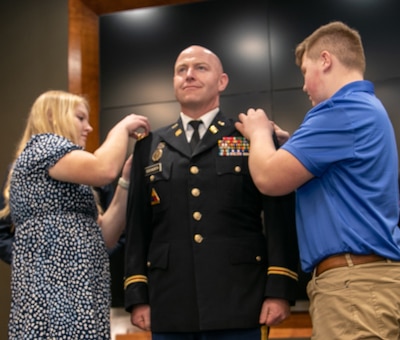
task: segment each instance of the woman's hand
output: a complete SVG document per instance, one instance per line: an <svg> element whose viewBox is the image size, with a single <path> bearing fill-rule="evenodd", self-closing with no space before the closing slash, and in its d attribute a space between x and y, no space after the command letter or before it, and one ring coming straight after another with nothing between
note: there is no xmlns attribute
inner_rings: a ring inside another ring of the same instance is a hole
<svg viewBox="0 0 400 340"><path fill-rule="evenodd" d="M137 115L132 113L132 114L127 115L125 118L120 121L120 124L125 124L125 126L128 132L129 136L138 140L139 140L147 136L150 131L150 125L147 117L141 115Z"/></svg>

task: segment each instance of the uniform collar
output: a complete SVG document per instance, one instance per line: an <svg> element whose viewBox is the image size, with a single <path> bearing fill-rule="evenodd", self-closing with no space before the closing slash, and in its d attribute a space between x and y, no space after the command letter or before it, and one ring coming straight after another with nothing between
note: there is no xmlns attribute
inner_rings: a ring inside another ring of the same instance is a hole
<svg viewBox="0 0 400 340"><path fill-rule="evenodd" d="M200 120L203 122L204 126L204 131L206 131L211 124L215 117L219 111L219 107L216 108L204 114L200 117L195 120ZM184 131L188 131L189 122L194 119L181 112L180 115Z"/></svg>

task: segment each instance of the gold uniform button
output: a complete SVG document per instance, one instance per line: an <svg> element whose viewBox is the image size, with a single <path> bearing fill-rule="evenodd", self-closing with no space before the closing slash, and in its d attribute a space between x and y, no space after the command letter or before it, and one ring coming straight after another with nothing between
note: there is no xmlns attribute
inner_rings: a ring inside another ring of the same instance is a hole
<svg viewBox="0 0 400 340"><path fill-rule="evenodd" d="M203 240L203 236L200 234L195 234L194 237L194 241L197 243L202 243Z"/></svg>
<svg viewBox="0 0 400 340"><path fill-rule="evenodd" d="M192 196L194 197L198 197L200 194L200 190L197 188L193 188L191 191Z"/></svg>
<svg viewBox="0 0 400 340"><path fill-rule="evenodd" d="M150 176L150 181L153 182L155 178L155 176L153 175Z"/></svg>
<svg viewBox="0 0 400 340"><path fill-rule="evenodd" d="M199 168L196 166L191 166L190 169L190 173L195 175L199 173Z"/></svg>
<svg viewBox="0 0 400 340"><path fill-rule="evenodd" d="M256 256L256 261L259 262L263 259L262 258L261 256Z"/></svg>
<svg viewBox="0 0 400 340"><path fill-rule="evenodd" d="M241 167L239 166L235 166L234 171L237 173L241 172Z"/></svg>
<svg viewBox="0 0 400 340"><path fill-rule="evenodd" d="M202 214L199 212L197 211L193 213L193 217L196 221L200 221L202 217Z"/></svg>
<svg viewBox="0 0 400 340"><path fill-rule="evenodd" d="M147 263L147 267L151 267L151 262L149 260Z"/></svg>

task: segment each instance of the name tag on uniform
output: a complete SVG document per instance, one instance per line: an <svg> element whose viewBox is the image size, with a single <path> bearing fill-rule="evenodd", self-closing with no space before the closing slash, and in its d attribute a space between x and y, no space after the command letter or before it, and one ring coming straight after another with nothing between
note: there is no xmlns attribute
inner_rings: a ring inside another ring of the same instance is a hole
<svg viewBox="0 0 400 340"><path fill-rule="evenodd" d="M145 176L148 176L153 175L162 171L162 163L159 163L145 167Z"/></svg>

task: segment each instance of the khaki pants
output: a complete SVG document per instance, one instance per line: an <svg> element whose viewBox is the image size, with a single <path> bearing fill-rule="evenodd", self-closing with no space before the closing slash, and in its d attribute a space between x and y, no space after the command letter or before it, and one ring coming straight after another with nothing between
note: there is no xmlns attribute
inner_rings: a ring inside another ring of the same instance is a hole
<svg viewBox="0 0 400 340"><path fill-rule="evenodd" d="M400 262L383 261L337 268L329 270L316 277L315 272L307 287L307 291L310 301L310 313L313 325L312 340L336 340L377 339L400 340Z"/></svg>

